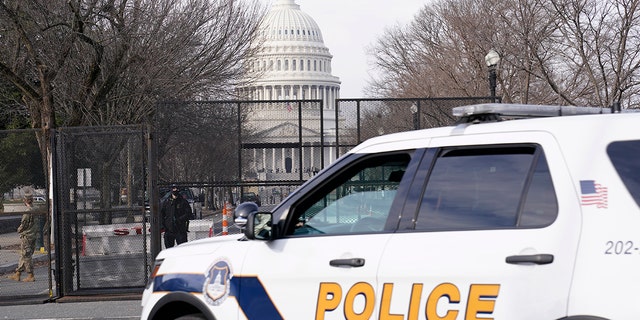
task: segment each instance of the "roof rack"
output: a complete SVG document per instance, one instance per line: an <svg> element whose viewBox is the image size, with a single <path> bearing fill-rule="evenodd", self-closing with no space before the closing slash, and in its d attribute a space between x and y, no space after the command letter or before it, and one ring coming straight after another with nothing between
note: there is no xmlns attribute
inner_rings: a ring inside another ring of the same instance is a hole
<svg viewBox="0 0 640 320"><path fill-rule="evenodd" d="M612 113L612 108L592 107L566 106L536 105L516 104L488 103L486 104L480 104L457 107L453 108L453 115L460 118L457 123L484 122L492 122L513 119L544 117L596 114L607 114ZM623 113L639 111L626 109L619 111Z"/></svg>

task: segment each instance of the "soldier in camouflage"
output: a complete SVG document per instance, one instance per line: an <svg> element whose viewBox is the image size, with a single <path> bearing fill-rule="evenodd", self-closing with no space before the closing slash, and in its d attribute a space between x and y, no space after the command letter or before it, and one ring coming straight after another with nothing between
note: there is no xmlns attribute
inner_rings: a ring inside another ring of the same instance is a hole
<svg viewBox="0 0 640 320"><path fill-rule="evenodd" d="M40 225L39 216L33 213L33 197L29 195L24 197L24 203L26 207L26 211L22 216L21 223L17 230L20 235L21 243L21 255L18 266L15 273L7 278L18 281L21 281L21 274L26 271L27 277L22 280L24 282L31 282L35 281L33 270L32 256L34 252L38 228Z"/></svg>

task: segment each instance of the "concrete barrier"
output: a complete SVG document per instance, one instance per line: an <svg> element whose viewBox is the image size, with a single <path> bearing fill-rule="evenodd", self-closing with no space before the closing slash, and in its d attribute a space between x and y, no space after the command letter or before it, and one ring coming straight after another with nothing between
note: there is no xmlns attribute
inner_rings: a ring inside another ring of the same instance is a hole
<svg viewBox="0 0 640 320"><path fill-rule="evenodd" d="M140 253L144 251L146 245L146 251L150 253L150 225L146 225L147 230L144 232L142 223L124 223L120 224L82 226L82 231L83 237L82 256L112 255L134 253ZM189 228L189 232L187 233L188 241L209 237L212 223L211 219L204 219L202 220L190 220ZM163 239L162 246L164 247Z"/></svg>
<svg viewBox="0 0 640 320"><path fill-rule="evenodd" d="M22 203L4 203L3 205L4 209L3 212L8 213L20 213L28 211L27 210L27 206Z"/></svg>

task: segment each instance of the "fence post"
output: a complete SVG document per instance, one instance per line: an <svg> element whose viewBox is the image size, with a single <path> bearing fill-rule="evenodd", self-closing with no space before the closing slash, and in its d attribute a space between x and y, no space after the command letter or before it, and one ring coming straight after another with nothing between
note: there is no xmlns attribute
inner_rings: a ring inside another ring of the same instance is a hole
<svg viewBox="0 0 640 320"><path fill-rule="evenodd" d="M149 218L150 228L145 228L145 230L150 230L150 250L151 258L154 259L162 249L161 230L160 203L160 197L157 184L158 182L157 144L157 137L152 123L147 124L146 141L148 164L148 173L146 190L150 209ZM146 226L146 222L142 224ZM153 266L147 266L150 268Z"/></svg>

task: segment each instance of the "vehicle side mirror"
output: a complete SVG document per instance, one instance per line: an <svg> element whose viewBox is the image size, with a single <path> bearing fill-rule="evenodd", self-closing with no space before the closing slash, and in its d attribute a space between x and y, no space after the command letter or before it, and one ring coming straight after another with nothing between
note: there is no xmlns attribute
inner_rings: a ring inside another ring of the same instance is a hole
<svg viewBox="0 0 640 320"><path fill-rule="evenodd" d="M246 238L252 240L272 240L272 214L269 212L253 212L247 217L246 224L246 228L244 229L244 233Z"/></svg>
<svg viewBox="0 0 640 320"><path fill-rule="evenodd" d="M258 212L258 206L254 203L249 202L245 202L236 207L234 211L234 221L235 225L241 229L245 228L250 213L254 212Z"/></svg>
<svg viewBox="0 0 640 320"><path fill-rule="evenodd" d="M241 216L236 216L234 219L234 223L238 228L243 229L246 227L247 223L247 217Z"/></svg>

